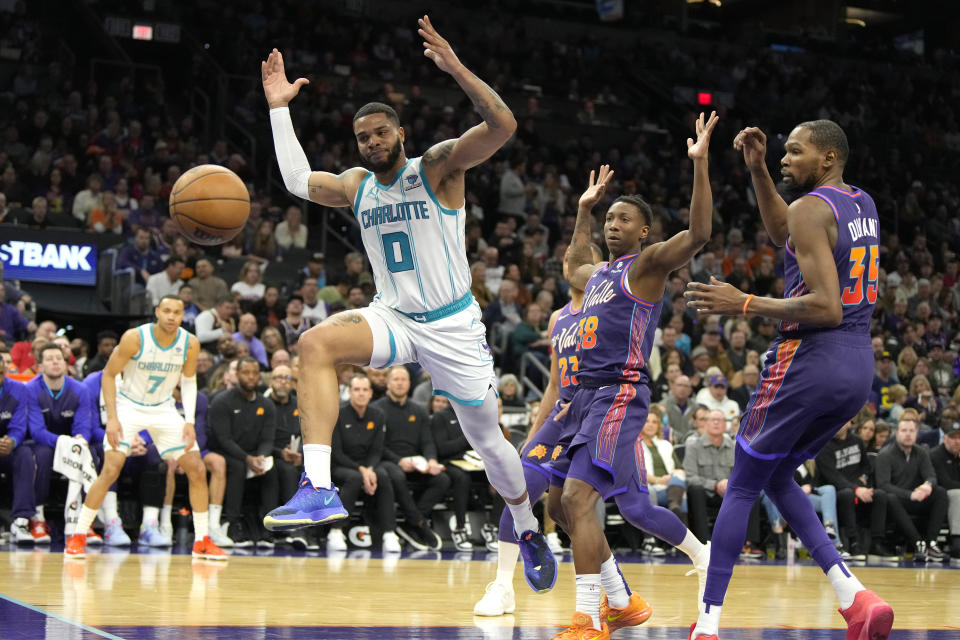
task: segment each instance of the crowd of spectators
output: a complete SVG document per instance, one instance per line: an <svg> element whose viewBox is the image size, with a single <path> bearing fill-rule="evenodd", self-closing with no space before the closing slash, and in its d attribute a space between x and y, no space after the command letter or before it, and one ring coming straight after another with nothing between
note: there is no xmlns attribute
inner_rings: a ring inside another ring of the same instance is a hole
<svg viewBox="0 0 960 640"><path fill-rule="evenodd" d="M671 277L650 368L663 433L648 434L659 501L686 515L698 536L709 537L709 511L723 495L730 437L759 378L777 324L762 318L698 318L681 298L687 282L720 277L756 295L783 296L782 249L772 245L761 226L742 160L724 142L746 123L767 127L773 161L782 135L798 121L828 116L847 128L852 150L847 178L873 195L883 221L877 307L872 329L878 371L870 404L842 434L845 454L799 473L846 553L894 557L893 542L903 539L920 557L936 556L936 530L912 530L896 505L882 459L883 452L909 449L900 433L903 423L915 425L919 444L957 456L949 437L960 401L960 233L958 188L945 169L958 166L960 137L949 90L959 68L957 56L939 52L921 60L829 59L820 53L765 50L752 57L730 42L720 46L665 34L647 40L585 33L579 38L551 39L506 13L478 28L436 21L466 63L503 95L521 122L517 135L498 156L467 173L465 248L471 263L472 291L482 309L499 371L527 378L508 382L503 404L523 412L544 382L537 364L549 363L545 320L568 300L561 260L572 233L577 200L591 168L608 162L617 173L606 197L640 193L653 206L652 243L686 228L691 177L681 137L694 112L682 104L673 113L637 86L652 78L664 83L668 72L692 86L710 84L734 97L722 106L711 169L715 206L713 238L702 253ZM205 346L197 370L210 394L237 386L238 369L228 364L251 355L265 376L296 361L297 336L334 312L365 306L375 293L372 276L359 252L329 263L310 234L316 206L303 210L269 188L252 159L231 151L227 140L202 140L191 119L132 83L80 83L37 59L25 64L3 97L11 106L0 119L0 224L71 227L115 236L121 249L117 267L131 267L153 300L174 292L185 301L185 324ZM236 22L235 30L209 29L210 51L229 72L248 72L273 45L284 49L290 73L313 79L291 106L298 133L313 168L337 172L360 163L349 122L366 100L386 100L400 112L409 157L479 121L451 80L421 56L412 21L357 23L355 17L286 1L272 3L242 2L216 7L216 19ZM183 170L207 162L227 165L252 186L251 217L243 232L220 248L190 245L163 212L171 187ZM25 318L29 295L6 282L0 337L11 346L9 371L35 375L44 340L67 341L69 366L78 379L103 366L117 335L102 333L93 348ZM258 87L232 97L231 112L270 148L266 111ZM427 503L408 504L393 496L413 530L397 532L422 544L435 543L423 524ZM7 37L37 32L35 15L3 14ZM397 475L365 463L360 487L396 485ZM411 367L413 401L432 405L427 378ZM920 484L954 491L960 484L925 469ZM777 515L764 503L769 529L781 549L785 533ZM958 545L960 506L951 493L950 534ZM212 5L198 3L193 23L198 29L213 19ZM446 454L419 448L431 474ZM764 545L758 527L752 528L746 556ZM293 278L272 280L273 266L285 261ZM343 400L361 413L347 376ZM862 464L845 483L833 472ZM920 500L914 502L942 500L934 488ZM458 509L454 532L466 527ZM372 393L385 386L370 375ZM429 503L440 481L425 489ZM877 98L894 95L895 109ZM593 237L602 243L598 218ZM672 38L685 46L661 46Z"/></svg>

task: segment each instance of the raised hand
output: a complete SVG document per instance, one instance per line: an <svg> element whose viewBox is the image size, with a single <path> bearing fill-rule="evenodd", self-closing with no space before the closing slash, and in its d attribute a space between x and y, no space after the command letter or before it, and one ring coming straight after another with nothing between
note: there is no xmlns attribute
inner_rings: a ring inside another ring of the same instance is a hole
<svg viewBox="0 0 960 640"><path fill-rule="evenodd" d="M285 73L282 55L275 47L266 60L261 62L262 84L269 108L284 107L298 94L301 87L310 82L305 78L299 78L292 84L288 82Z"/></svg>
<svg viewBox="0 0 960 640"><path fill-rule="evenodd" d="M582 208L592 209L603 195L607 185L614 174L608 165L601 165L598 176L593 169L591 171L587 188L580 198L579 205Z"/></svg>
<svg viewBox="0 0 960 640"><path fill-rule="evenodd" d="M463 67L449 43L441 37L433 26L428 16L424 15L418 22L420 26L418 33L424 40L424 55L433 61L444 72L451 73Z"/></svg>
<svg viewBox="0 0 960 640"><path fill-rule="evenodd" d="M696 122L696 133L697 137L695 143L692 138L687 138L688 156L692 160L702 159L706 159L708 155L709 145L711 135L719 119L714 110L707 121L704 120L704 113L701 112Z"/></svg>
<svg viewBox="0 0 960 640"><path fill-rule="evenodd" d="M745 163L751 169L762 167L765 161L766 149L766 136L758 127L747 127L737 134L734 140L733 145L736 150L742 151Z"/></svg>

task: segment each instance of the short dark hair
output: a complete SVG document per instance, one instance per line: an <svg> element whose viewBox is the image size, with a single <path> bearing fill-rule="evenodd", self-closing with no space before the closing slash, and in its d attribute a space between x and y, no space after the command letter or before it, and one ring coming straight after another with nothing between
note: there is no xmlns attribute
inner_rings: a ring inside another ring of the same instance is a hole
<svg viewBox="0 0 960 640"><path fill-rule="evenodd" d="M119 339L117 333L111 330L104 330L97 333L96 337L97 345L101 342L106 339L113 339L116 343Z"/></svg>
<svg viewBox="0 0 960 640"><path fill-rule="evenodd" d="M245 356L238 359L237 364L237 370L239 371L242 366L246 364L254 364L259 370L260 366L259 362L255 358L251 356Z"/></svg>
<svg viewBox="0 0 960 640"><path fill-rule="evenodd" d="M810 133L810 142L820 150L832 150L836 151L840 163L845 165L849 156L849 146L845 132L838 124L830 120L822 119L803 122L796 127L808 129Z"/></svg>
<svg viewBox="0 0 960 640"><path fill-rule="evenodd" d="M52 341L50 341L42 346L38 352L39 356L39 359L42 363L44 352L51 350L55 350L62 354L61 346Z"/></svg>
<svg viewBox="0 0 960 640"><path fill-rule="evenodd" d="M186 264L185 259L181 257L174 254L169 254L164 261L164 265L167 266L176 263Z"/></svg>
<svg viewBox="0 0 960 640"><path fill-rule="evenodd" d="M645 224L649 226L652 220L652 210L648 203L641 197L637 195L622 195L617 198L614 201L611 205L620 202L626 203L636 208L640 212L644 219Z"/></svg>
<svg viewBox="0 0 960 640"><path fill-rule="evenodd" d="M182 301L177 294L167 294L162 296L155 307L159 307L163 302L165 300L171 300L179 302L182 304Z"/></svg>
<svg viewBox="0 0 960 640"><path fill-rule="evenodd" d="M234 296L226 294L217 296L215 300L215 305L213 306L218 306L230 302L235 302Z"/></svg>
<svg viewBox="0 0 960 640"><path fill-rule="evenodd" d="M396 111L390 106L384 103L378 102L370 102L361 107L355 114L353 120L354 124L360 118L377 113L382 113L397 126L399 126L399 117Z"/></svg>

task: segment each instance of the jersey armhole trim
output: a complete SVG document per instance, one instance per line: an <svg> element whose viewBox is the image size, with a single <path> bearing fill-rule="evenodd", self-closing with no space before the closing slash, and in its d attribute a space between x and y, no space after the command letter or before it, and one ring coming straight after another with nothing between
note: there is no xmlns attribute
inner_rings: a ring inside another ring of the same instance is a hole
<svg viewBox="0 0 960 640"><path fill-rule="evenodd" d="M423 169L421 159L419 174L428 195L442 213L446 215L459 215L459 209L452 209L444 207L439 201L431 186ZM465 207L465 200L464 203L461 208Z"/></svg>
<svg viewBox="0 0 960 640"><path fill-rule="evenodd" d="M817 197L823 200L829 205L839 226L839 215L836 207L832 201L825 195L815 191L807 194L808 195Z"/></svg>
<svg viewBox="0 0 960 640"><path fill-rule="evenodd" d="M143 335L143 327L142 325L137 329L140 340L140 346L138 351L136 355L130 359L134 361L139 360L140 356L142 355L144 350L145 338Z"/></svg>
<svg viewBox="0 0 960 640"><path fill-rule="evenodd" d="M651 303L641 299L632 293L629 287L629 280L628 276L630 267L628 267L623 269L620 279L620 287L624 294L630 299L648 309L652 309L655 305L655 303Z"/></svg>
<svg viewBox="0 0 960 640"><path fill-rule="evenodd" d="M367 172L367 173L361 182L355 195L354 203L353 207L353 211L355 218L359 218L359 205L362 198L363 192L368 181L373 174L371 172Z"/></svg>

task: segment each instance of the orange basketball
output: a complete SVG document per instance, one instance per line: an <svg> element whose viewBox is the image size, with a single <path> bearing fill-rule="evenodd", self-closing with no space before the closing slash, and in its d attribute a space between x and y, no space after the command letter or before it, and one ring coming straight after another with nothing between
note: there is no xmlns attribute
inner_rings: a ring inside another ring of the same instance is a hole
<svg viewBox="0 0 960 640"><path fill-rule="evenodd" d="M195 167L182 174L173 186L169 201L169 214L178 226L182 234L194 243L205 245L218 245L228 241L244 228L250 213L250 200L247 188L241 179L232 171L222 166L208 164Z"/></svg>

